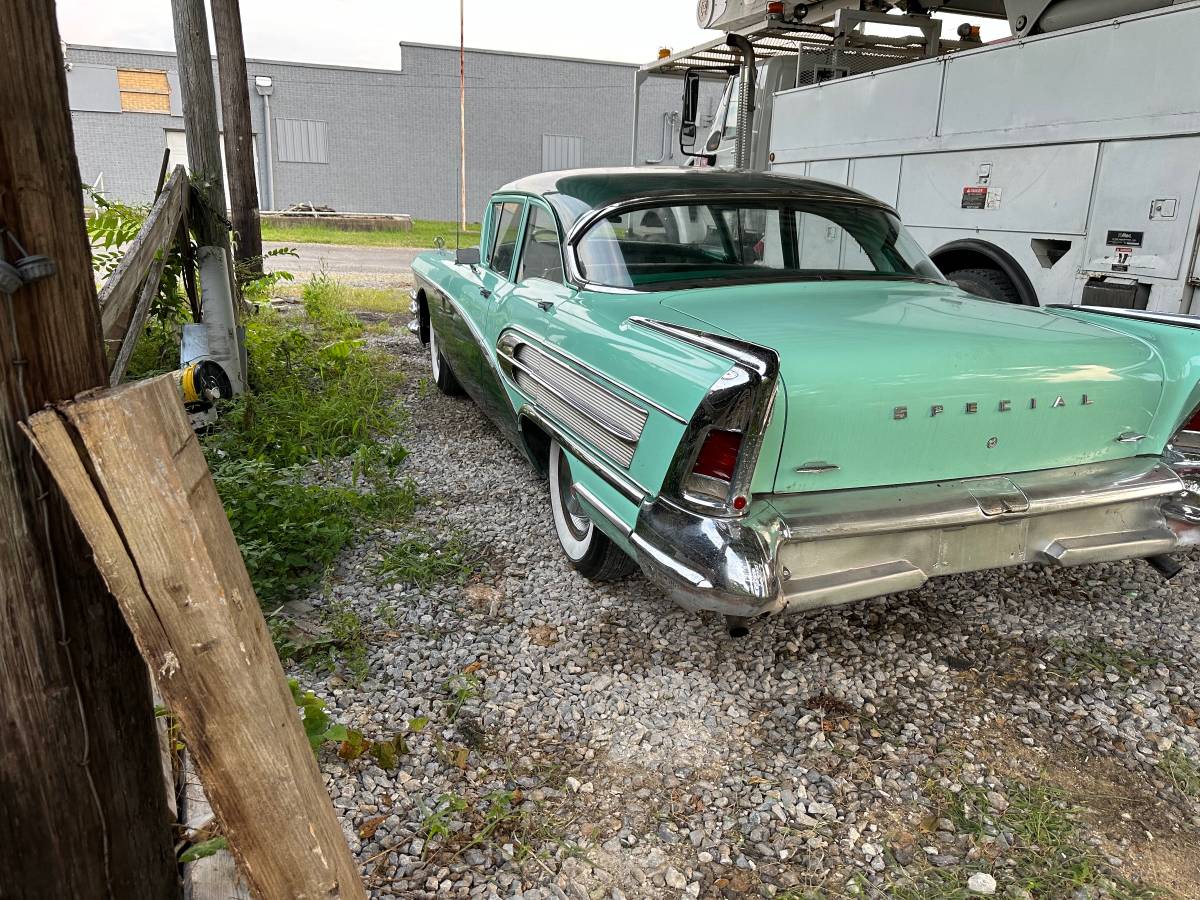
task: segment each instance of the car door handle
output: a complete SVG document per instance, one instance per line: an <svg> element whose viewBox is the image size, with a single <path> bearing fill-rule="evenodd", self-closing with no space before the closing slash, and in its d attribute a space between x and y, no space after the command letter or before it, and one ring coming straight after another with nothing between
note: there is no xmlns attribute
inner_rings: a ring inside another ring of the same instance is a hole
<svg viewBox="0 0 1200 900"><path fill-rule="evenodd" d="M492 294L491 290L484 288L480 288L480 295L484 298L490 298Z"/></svg>
<svg viewBox="0 0 1200 900"><path fill-rule="evenodd" d="M541 301L537 301L537 306L544 312L552 309L555 305L553 301L543 300Z"/></svg>

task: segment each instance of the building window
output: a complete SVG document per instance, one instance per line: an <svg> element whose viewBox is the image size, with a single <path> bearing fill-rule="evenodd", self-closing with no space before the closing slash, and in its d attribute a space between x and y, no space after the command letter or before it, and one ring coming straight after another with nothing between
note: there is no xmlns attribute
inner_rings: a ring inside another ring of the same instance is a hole
<svg viewBox="0 0 1200 900"><path fill-rule="evenodd" d="M275 122L277 135L279 158L280 162L315 163L328 163L327 142L327 123L323 121L282 118L277 118Z"/></svg>
<svg viewBox="0 0 1200 900"><path fill-rule="evenodd" d="M124 69L118 69L117 76L122 111L142 112L170 114L170 91L167 73L163 71Z"/></svg>

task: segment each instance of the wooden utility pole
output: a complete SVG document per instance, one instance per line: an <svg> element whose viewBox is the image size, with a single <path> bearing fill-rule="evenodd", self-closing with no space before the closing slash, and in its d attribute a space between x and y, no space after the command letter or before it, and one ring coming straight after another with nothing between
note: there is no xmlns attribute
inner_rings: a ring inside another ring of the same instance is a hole
<svg viewBox="0 0 1200 900"><path fill-rule="evenodd" d="M173 21L191 182L201 204L208 208L195 211L189 219L199 246L228 247L228 232L223 221L226 217L226 209L219 126L204 0L172 0Z"/></svg>
<svg viewBox="0 0 1200 900"><path fill-rule="evenodd" d="M225 156L229 182L230 218L236 237L235 257L242 266L256 274L262 273L262 247L247 74L239 0L211 0L214 34L217 53Z"/></svg>
<svg viewBox="0 0 1200 900"><path fill-rule="evenodd" d="M82 207L54 0L0 0L0 226L5 258L12 265L22 256L43 255L51 259L56 273L0 293L0 799L0 896L26 898L170 898L178 895L170 820L147 672L123 618L95 568L88 545L17 424L48 402L61 401L106 382L106 367Z"/></svg>

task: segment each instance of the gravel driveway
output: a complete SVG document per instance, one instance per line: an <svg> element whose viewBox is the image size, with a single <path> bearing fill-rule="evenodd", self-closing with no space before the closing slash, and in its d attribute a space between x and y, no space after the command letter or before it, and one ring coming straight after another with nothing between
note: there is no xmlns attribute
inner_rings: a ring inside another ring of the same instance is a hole
<svg viewBox="0 0 1200 900"><path fill-rule="evenodd" d="M373 735L402 731L413 718L429 718L395 773L321 754L331 794L374 896L675 897L971 897L1073 897L1142 896L1120 878L1145 881L1184 897L1200 897L1199 628L1196 559L1169 585L1141 562L1054 571L1033 568L938 579L918 591L755 625L748 638L730 640L716 618L675 608L640 577L605 586L591 585L569 570L553 536L545 485L471 404L442 397L427 383L425 353L406 330L379 339L406 372L410 422L401 440L411 453L403 469L432 500L417 525L442 538L460 533L484 559L470 579L419 591L375 575L380 554L401 534L378 533L348 555L316 604L346 599L373 629L369 677L357 687L332 679L315 685L339 720Z"/></svg>

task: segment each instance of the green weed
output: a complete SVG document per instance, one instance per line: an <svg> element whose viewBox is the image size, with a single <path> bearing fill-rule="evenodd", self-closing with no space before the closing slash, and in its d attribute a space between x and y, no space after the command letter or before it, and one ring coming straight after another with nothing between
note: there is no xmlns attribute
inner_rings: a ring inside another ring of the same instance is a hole
<svg viewBox="0 0 1200 900"><path fill-rule="evenodd" d="M359 731L332 721L325 709L324 701L310 691L303 691L296 679L289 679L288 683L295 704L302 714L302 723L307 737L314 753L327 743L336 743L338 757L348 761L360 758L365 754L371 756L382 769L395 769L398 764L398 757L410 752L404 733L398 733L387 739L368 739ZM408 723L407 733L414 734L420 732L428 720L414 719Z"/></svg>
<svg viewBox="0 0 1200 900"><path fill-rule="evenodd" d="M373 231L348 231L310 220L297 219L284 223L272 221L262 223L262 237L264 241L339 244L343 245L433 248L437 237L442 237L448 247L455 247L456 222L414 219L412 229L407 231L396 229ZM479 240L479 224L472 224L462 231L460 237L461 247L476 246Z"/></svg>
<svg viewBox="0 0 1200 900"><path fill-rule="evenodd" d="M305 289L305 316L298 321L266 309L247 324L252 391L223 406L218 429L203 439L212 472L261 603L272 609L314 583L361 528L376 524L398 525L411 517L418 499L411 482L397 480L394 473L407 454L401 446L386 440L399 426L398 386L400 378L383 359L364 350L354 336L360 326L336 302L339 286L328 278L316 278ZM354 488L303 484L304 464L349 457Z"/></svg>
<svg viewBox="0 0 1200 900"><path fill-rule="evenodd" d="M1176 747L1172 747L1165 752L1158 762L1158 768L1165 774L1180 793L1192 798L1200 798L1200 766Z"/></svg>
<svg viewBox="0 0 1200 900"><path fill-rule="evenodd" d="M467 810L468 804L466 800L453 792L447 792L438 798L432 809L425 808L421 827L421 831L427 843L433 841L444 841L452 835L461 821L456 817ZM423 850L422 857L429 850L427 845Z"/></svg>
<svg viewBox="0 0 1200 900"><path fill-rule="evenodd" d="M473 672L464 672L451 677L444 685L444 689L450 696L447 706L447 717L449 722L455 722L463 706L471 699L480 695L482 688L482 683L479 677Z"/></svg>
<svg viewBox="0 0 1200 900"><path fill-rule="evenodd" d="M1055 658L1048 664L1052 669L1073 680L1092 674L1101 673L1114 669L1131 675L1139 669L1156 665L1162 660L1132 648L1117 647L1102 639L1090 639L1082 641L1055 641L1052 645L1056 651Z"/></svg>
<svg viewBox="0 0 1200 900"><path fill-rule="evenodd" d="M299 484L300 470L293 468L277 468L264 461L210 455L210 468L260 603L271 609L288 600L297 591L314 583L351 539L356 529L356 515L366 500L350 489Z"/></svg>
<svg viewBox="0 0 1200 900"><path fill-rule="evenodd" d="M377 570L380 575L391 582L411 585L419 589L427 589L437 583L445 581L461 584L474 572L479 558L460 536L454 536L439 543L420 537L410 537L395 544L385 552Z"/></svg>
<svg viewBox="0 0 1200 900"><path fill-rule="evenodd" d="M974 895L966 889L967 880L974 871L992 872L1005 884L1028 891L1035 899L1069 897L1082 891L1088 896L1100 895L1125 900L1140 900L1162 896L1158 890L1133 883L1110 870L1100 854L1077 829L1076 808L1060 790L1042 783L1026 784L1012 780L1005 785L1005 794L1009 804L1002 813L991 808L984 787L966 787L958 793L940 792L941 808L938 814L950 819L958 832L971 835L976 846L985 852L984 861L953 867L925 869L888 887L888 896L903 900L968 900ZM1013 848L1005 854L1015 862L1014 866L994 869L986 857L989 845L984 838L1002 831L1014 834Z"/></svg>
<svg viewBox="0 0 1200 900"><path fill-rule="evenodd" d="M340 668L355 685L360 684L366 677L369 671L366 630L361 617L347 600L335 600L326 606L322 614L322 623L328 632L330 640L321 652L312 654L304 661L317 670L333 671Z"/></svg>

